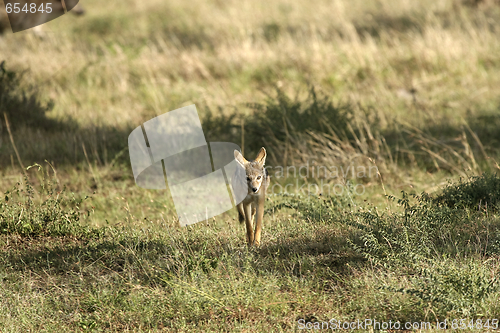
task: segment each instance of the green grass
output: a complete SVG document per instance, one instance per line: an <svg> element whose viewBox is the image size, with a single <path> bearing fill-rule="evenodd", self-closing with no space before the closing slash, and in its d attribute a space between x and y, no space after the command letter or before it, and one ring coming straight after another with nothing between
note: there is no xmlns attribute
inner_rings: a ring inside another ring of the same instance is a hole
<svg viewBox="0 0 500 333"><path fill-rule="evenodd" d="M1 233L0 242L4 255L0 263L2 270L2 329L8 331L19 330L53 331L58 329L91 331L132 329L153 330L168 328L184 331L202 327L208 331L265 330L285 331L296 329L298 318L310 321L349 320L368 318L406 322L452 318L494 318L500 315L496 300L500 295L498 264L500 221L493 211L464 209L462 204L451 208L435 204L427 194L412 201L406 194L399 200L402 210L381 211L369 206L353 211L348 198L293 195L272 195L266 209L267 222L263 237L267 241L259 248L248 248L242 240L242 229L233 223L201 223L185 228L176 227L174 223L145 223L133 216L129 226L109 226L91 230L82 228L78 215L88 215L83 209L62 204L71 196L61 193L56 205L26 205L32 194L10 196L2 208L8 215L17 216L20 207L26 208L25 215L35 217L48 210L53 214L74 217L66 223L66 232L45 228L31 228L28 234L24 225ZM449 188L441 195L451 197ZM471 181L470 186L480 183L480 179ZM498 177L489 176L493 181L500 181Z"/></svg>
<svg viewBox="0 0 500 333"><path fill-rule="evenodd" d="M300 331L299 321L322 323L334 319L344 321L371 318L379 321L432 322L457 319L500 319L499 258L500 254L499 179L500 8L496 1L421 1L417 2L315 1L194 2L125 0L118 8L114 3L87 0L85 17L67 15L46 24L43 39L28 32L0 35L0 123L0 332L64 332L165 331L188 332L277 332ZM249 248L245 243L245 227L237 222L235 210L181 229L169 191L146 190L134 185L126 140L133 129L159 114L196 103L207 141L229 141L241 145L249 159L264 145L268 152L267 162L275 189L289 187L286 194L276 190L268 195L261 246Z"/></svg>

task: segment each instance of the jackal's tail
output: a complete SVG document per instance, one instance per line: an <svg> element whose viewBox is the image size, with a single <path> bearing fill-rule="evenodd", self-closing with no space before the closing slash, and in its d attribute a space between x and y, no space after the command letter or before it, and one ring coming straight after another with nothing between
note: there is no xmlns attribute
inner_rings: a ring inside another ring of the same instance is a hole
<svg viewBox="0 0 500 333"><path fill-rule="evenodd" d="M243 215L242 215L240 211L238 211L238 218L240 223L243 223L245 219Z"/></svg>

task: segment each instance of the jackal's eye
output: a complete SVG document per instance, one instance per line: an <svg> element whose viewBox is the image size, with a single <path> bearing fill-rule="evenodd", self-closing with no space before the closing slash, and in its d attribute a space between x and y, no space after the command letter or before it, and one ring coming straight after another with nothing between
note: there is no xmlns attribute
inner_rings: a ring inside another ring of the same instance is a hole
<svg viewBox="0 0 500 333"><path fill-rule="evenodd" d="M252 180L248 177L247 176L247 181L251 181Z"/></svg>
<svg viewBox="0 0 500 333"><path fill-rule="evenodd" d="M260 180L261 178L261 176L258 176L257 179Z"/></svg>

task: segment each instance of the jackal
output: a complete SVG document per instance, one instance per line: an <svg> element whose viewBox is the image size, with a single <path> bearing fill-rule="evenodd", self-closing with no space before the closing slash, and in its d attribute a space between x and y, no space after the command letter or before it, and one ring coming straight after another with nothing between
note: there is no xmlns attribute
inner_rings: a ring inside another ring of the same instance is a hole
<svg viewBox="0 0 500 333"><path fill-rule="evenodd" d="M235 159L241 167L238 167L233 178L233 188L239 184L242 185L246 184L248 191L245 198L237 206L240 223L246 222L247 240L249 245L260 245L262 223L264 212L265 194L270 182L270 179L266 169L264 167L266 156L266 149L262 147L254 161L249 161L245 159L239 151L235 150L234 153ZM253 222L255 214L257 214L255 229L253 227Z"/></svg>

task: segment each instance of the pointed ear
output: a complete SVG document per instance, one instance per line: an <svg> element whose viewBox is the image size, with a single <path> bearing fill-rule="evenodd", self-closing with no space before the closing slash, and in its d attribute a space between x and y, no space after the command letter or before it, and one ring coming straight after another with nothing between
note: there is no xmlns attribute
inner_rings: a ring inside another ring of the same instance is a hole
<svg viewBox="0 0 500 333"><path fill-rule="evenodd" d="M265 160L267 155L266 151L264 147L262 147L256 157L255 161L262 165L266 164L265 163Z"/></svg>
<svg viewBox="0 0 500 333"><path fill-rule="evenodd" d="M247 163L248 165L248 162L242 155L238 150L234 150L234 154L235 160L240 164L244 169Z"/></svg>

